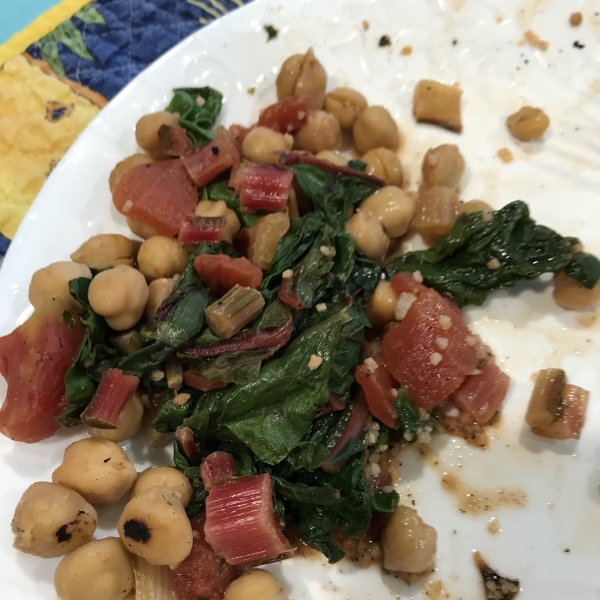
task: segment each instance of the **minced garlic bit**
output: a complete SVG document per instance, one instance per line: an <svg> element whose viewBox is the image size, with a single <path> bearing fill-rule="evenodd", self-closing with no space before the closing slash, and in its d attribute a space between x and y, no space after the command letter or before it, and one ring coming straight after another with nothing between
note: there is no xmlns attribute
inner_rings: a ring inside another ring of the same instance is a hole
<svg viewBox="0 0 600 600"><path fill-rule="evenodd" d="M423 283L423 277L420 271L418 270L412 273L412 277L419 283Z"/></svg>
<svg viewBox="0 0 600 600"><path fill-rule="evenodd" d="M446 330L450 329L452 325L452 321L450 317L447 315L441 315L438 320L438 324L442 329Z"/></svg>
<svg viewBox="0 0 600 600"><path fill-rule="evenodd" d="M125 213L129 212L133 206L133 202L131 200L127 200L124 204L122 208L122 212Z"/></svg>
<svg viewBox="0 0 600 600"><path fill-rule="evenodd" d="M293 270L291 269L286 269L282 274L282 279L291 279L293 276Z"/></svg>
<svg viewBox="0 0 600 600"><path fill-rule="evenodd" d="M429 359L430 363L434 366L437 366L441 361L443 357L440 353L436 352L432 352L434 353L430 354Z"/></svg>
<svg viewBox="0 0 600 600"><path fill-rule="evenodd" d="M375 421L370 423L367 429L367 445L374 445L377 441L380 431L380 424Z"/></svg>
<svg viewBox="0 0 600 600"><path fill-rule="evenodd" d="M406 430L403 433L403 438L407 441L409 442L412 441L414 436L413 435L410 431Z"/></svg>
<svg viewBox="0 0 600 600"><path fill-rule="evenodd" d="M165 377L165 373L160 370L156 370L151 373L150 378L152 381L156 382L160 381Z"/></svg>
<svg viewBox="0 0 600 600"><path fill-rule="evenodd" d="M460 412L456 406L451 406L445 410L445 414L449 417L458 417L460 413Z"/></svg>
<svg viewBox="0 0 600 600"><path fill-rule="evenodd" d="M435 343L438 348L442 349L442 350L447 348L449 343L449 342L448 338L444 337L438 337L435 339Z"/></svg>
<svg viewBox="0 0 600 600"><path fill-rule="evenodd" d="M308 370L313 371L320 367L323 361L323 358L314 354L311 354L308 364Z"/></svg>
<svg viewBox="0 0 600 600"><path fill-rule="evenodd" d="M375 463L370 463L370 472L371 476L376 477L380 475L381 473L381 468L379 464Z"/></svg>
<svg viewBox="0 0 600 600"><path fill-rule="evenodd" d="M486 223L490 223L494 220L494 215L493 211L483 211L481 217L482 222Z"/></svg>
<svg viewBox="0 0 600 600"><path fill-rule="evenodd" d="M319 247L321 254L326 257L332 258L336 255L336 251L334 247L330 246L323 245Z"/></svg>
<svg viewBox="0 0 600 600"><path fill-rule="evenodd" d="M385 486L382 488L382 492L386 493L390 493L394 491L393 487L391 486Z"/></svg>
<svg viewBox="0 0 600 600"><path fill-rule="evenodd" d="M476 344L477 338L474 336L470 335L465 338L466 343L470 346L474 346Z"/></svg>
<svg viewBox="0 0 600 600"><path fill-rule="evenodd" d="M500 268L501 264L499 260L496 258L492 258L486 265L488 269L492 270L496 270Z"/></svg>
<svg viewBox="0 0 600 600"><path fill-rule="evenodd" d="M321 313L326 311L327 309L327 304L325 303L318 303L315 308L316 308L317 312Z"/></svg>
<svg viewBox="0 0 600 600"><path fill-rule="evenodd" d="M468 374L473 375L478 375L482 373L483 372L479 369L475 368Z"/></svg>
<svg viewBox="0 0 600 600"><path fill-rule="evenodd" d="M417 436L417 441L421 443L425 443L426 444L431 442L431 435L430 431L427 431L428 428L424 428L423 430L419 430Z"/></svg>
<svg viewBox="0 0 600 600"><path fill-rule="evenodd" d="M196 104L200 107L202 107L205 105L206 101L201 95L198 95L195 100Z"/></svg>
<svg viewBox="0 0 600 600"><path fill-rule="evenodd" d="M369 357L364 360L364 364L367 368L370 373L374 372L378 367L378 363L373 358Z"/></svg>
<svg viewBox="0 0 600 600"><path fill-rule="evenodd" d="M422 421L426 421L429 419L430 415L427 411L419 407L419 420Z"/></svg>
<svg viewBox="0 0 600 600"><path fill-rule="evenodd" d="M395 319L399 321L403 319L412 305L417 299L416 295L409 292L402 292L399 297L397 301L395 309L394 314Z"/></svg>
<svg viewBox="0 0 600 600"><path fill-rule="evenodd" d="M187 393L178 393L173 399L173 404L177 406L184 406L190 400L191 396L191 394Z"/></svg>
<svg viewBox="0 0 600 600"><path fill-rule="evenodd" d="M391 395L396 398L398 395L398 389L394 388L392 388L391 391Z"/></svg>

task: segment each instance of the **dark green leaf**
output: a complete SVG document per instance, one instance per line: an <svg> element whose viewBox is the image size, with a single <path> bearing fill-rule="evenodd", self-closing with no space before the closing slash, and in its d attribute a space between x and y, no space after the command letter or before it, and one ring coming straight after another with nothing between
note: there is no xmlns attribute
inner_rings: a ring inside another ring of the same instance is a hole
<svg viewBox="0 0 600 600"><path fill-rule="evenodd" d="M385 513L393 513L397 508L399 501L399 496L395 490L390 492L383 492L373 493L372 500L372 506L374 511Z"/></svg>
<svg viewBox="0 0 600 600"><path fill-rule="evenodd" d="M328 485L318 486L312 486L300 483L293 483L279 477L273 476L272 478L276 494L286 501L294 501L312 504L325 505L331 505L337 503L340 498L340 490L332 488Z"/></svg>
<svg viewBox="0 0 600 600"><path fill-rule="evenodd" d="M333 459L332 464L337 464L344 461L350 457L354 455L359 453L363 453L367 447L366 438L359 439L355 438L350 438L346 444L342 449L338 455Z"/></svg>
<svg viewBox="0 0 600 600"><path fill-rule="evenodd" d="M273 25L268 24L264 26L264 30L266 31L267 35L267 42L269 42L277 37L279 33L279 30L274 27Z"/></svg>
<svg viewBox="0 0 600 600"><path fill-rule="evenodd" d="M420 420L420 412L410 400L407 388L402 387L398 389L398 394L395 403L395 407L398 417L399 426L402 430L407 431L413 436L413 441L416 441L419 430L422 429L423 424Z"/></svg>
<svg viewBox="0 0 600 600"><path fill-rule="evenodd" d="M208 495L207 491L204 487L200 474L200 470L198 466L191 466L185 456L180 453L177 443L175 443L173 460L175 465L189 480L192 487L192 496L189 504L186 510L187 514L190 519L204 512L205 505L205 501Z"/></svg>
<svg viewBox="0 0 600 600"><path fill-rule="evenodd" d="M581 252L573 253L573 255L565 268L566 273L578 281L585 287L589 289L593 288L600 278L600 262L595 256Z"/></svg>
<svg viewBox="0 0 600 600"><path fill-rule="evenodd" d="M176 395L174 390L167 389L160 395L158 410L152 422L152 427L157 431L161 433L168 433L176 430L181 424L193 411L195 403L194 397L185 404L180 406L173 403L173 399Z"/></svg>

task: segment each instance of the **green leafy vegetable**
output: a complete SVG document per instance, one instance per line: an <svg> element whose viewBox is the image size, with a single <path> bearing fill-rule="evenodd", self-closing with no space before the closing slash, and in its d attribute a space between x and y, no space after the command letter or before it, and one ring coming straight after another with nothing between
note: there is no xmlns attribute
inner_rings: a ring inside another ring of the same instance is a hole
<svg viewBox="0 0 600 600"><path fill-rule="evenodd" d="M491 220L485 219L482 213L462 213L449 233L428 250L406 253L388 264L386 271L388 278L401 271L411 273L417 270L421 272L425 284L449 295L460 306L483 303L490 291L512 288L518 281L536 279L542 274L563 269L570 264L570 255L575 239L563 237L549 228L538 224L530 218L527 205L521 201L515 201L494 212ZM577 279L590 283L597 279L598 265L575 259L571 268Z"/></svg>
<svg viewBox="0 0 600 600"><path fill-rule="evenodd" d="M600 278L600 261L595 256L581 252L575 252L572 256L565 268L566 273L580 282L585 288L592 289Z"/></svg>
<svg viewBox="0 0 600 600"><path fill-rule="evenodd" d="M413 441L416 441L418 433L423 427L423 423L420 419L420 414L418 409L410 400L407 388L403 387L399 388L395 403L395 407L398 417L399 428L410 433Z"/></svg>
<svg viewBox="0 0 600 600"><path fill-rule="evenodd" d="M273 25L268 24L264 26L264 30L266 31L267 35L267 42L269 42L277 37L279 33L279 30L274 27Z"/></svg>
<svg viewBox="0 0 600 600"><path fill-rule="evenodd" d="M204 511L205 503L208 493L203 484L200 474L200 470L198 466L191 466L186 458L180 453L177 443L175 443L173 460L175 465L189 480L192 486L192 496L189 504L186 510L187 514L190 519L200 514Z"/></svg>
<svg viewBox="0 0 600 600"><path fill-rule="evenodd" d="M219 180L212 182L205 187L206 193L206 199L214 201L224 201L228 207L236 213L242 227L249 228L253 227L261 217L263 215L247 213L241 211L239 196L233 194L229 187L229 179L224 180Z"/></svg>
<svg viewBox="0 0 600 600"><path fill-rule="evenodd" d="M174 89L174 96L165 110L172 113L179 113L179 125L184 128L196 147L204 145L214 139L214 134L210 131L214 126L222 108L222 94L218 91L209 87L199 88L180 88Z"/></svg>

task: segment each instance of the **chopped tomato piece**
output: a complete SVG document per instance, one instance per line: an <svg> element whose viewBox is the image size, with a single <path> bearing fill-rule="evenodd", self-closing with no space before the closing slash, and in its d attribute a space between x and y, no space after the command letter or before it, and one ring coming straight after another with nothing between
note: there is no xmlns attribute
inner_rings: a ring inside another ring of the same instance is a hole
<svg viewBox="0 0 600 600"><path fill-rule="evenodd" d="M198 373L192 369L188 369L183 374L183 378L185 385L201 391L206 392L215 389L226 387L227 383L213 379L208 378Z"/></svg>
<svg viewBox="0 0 600 600"><path fill-rule="evenodd" d="M198 189L187 173L180 160L165 160L136 166L123 175L113 192L113 202L118 211L126 216L154 227L160 233L167 236L175 236L179 231L181 222L192 213L198 202Z"/></svg>
<svg viewBox="0 0 600 600"><path fill-rule="evenodd" d="M400 272L395 275L390 282L393 290L398 294L406 292L418 295L428 289L427 287L420 283L410 274Z"/></svg>
<svg viewBox="0 0 600 600"><path fill-rule="evenodd" d="M193 518L191 523L194 534L192 550L186 559L173 569L174 585L178 600L198 600L202 598L209 600L222 600L225 592L230 583L241 574L239 567L228 565L225 560L218 556L206 540L204 532L205 515Z"/></svg>
<svg viewBox="0 0 600 600"><path fill-rule="evenodd" d="M461 385L465 378L476 368L478 360L475 348L467 342L472 337L457 307L433 290L428 289L418 295L401 322L395 324L383 337L381 347L381 357L386 368L394 378L403 386L407 386L411 400L419 407L428 410L440 404Z"/></svg>
<svg viewBox="0 0 600 600"><path fill-rule="evenodd" d="M258 121L258 125L272 129L281 133L293 133L301 128L306 120L310 103L310 99L305 95L300 97L288 97L264 109L261 113Z"/></svg>
<svg viewBox="0 0 600 600"><path fill-rule="evenodd" d="M224 217L200 217L194 216L182 221L178 235L178 241L182 244L198 244L203 242L212 243L217 243L221 241L226 221Z"/></svg>
<svg viewBox="0 0 600 600"><path fill-rule="evenodd" d="M223 254L216 255L206 254L200 254L194 261L194 266L198 274L204 282L216 295L220 296L237 284L241 286L255 289L259 287L262 282L263 276L261 269L252 264L247 258L233 258Z"/></svg>
<svg viewBox="0 0 600 600"><path fill-rule="evenodd" d="M499 407L506 395L510 379L505 373L501 371L495 363L489 361L481 368L481 372L467 377L462 385L451 397L454 403L462 410L470 413L477 422L484 423L490 420Z"/></svg>
<svg viewBox="0 0 600 600"><path fill-rule="evenodd" d="M398 427L398 416L394 405L396 397L393 392L397 387L396 383L383 365L379 364L373 359L367 359L368 363L364 363L358 366L355 372L355 378L364 391L369 410L377 419L389 427L394 429Z"/></svg>
<svg viewBox="0 0 600 600"><path fill-rule="evenodd" d="M199 188L211 182L216 177L233 166L238 166L240 162L239 153L233 144L228 140L222 137L214 140L196 150L192 153L182 158L181 160L190 177Z"/></svg>
<svg viewBox="0 0 600 600"><path fill-rule="evenodd" d="M240 205L242 211L250 213L260 210L275 212L282 210L286 207L293 181L293 170L272 165L254 164L248 164L243 171L240 192Z"/></svg>
<svg viewBox="0 0 600 600"><path fill-rule="evenodd" d="M0 433L16 441L32 443L52 436L60 427L54 420L64 406L65 386L64 379L83 337L84 331L78 317L63 314L67 307L60 300L48 300L36 309L29 319L11 333L0 338L0 373L7 379L8 387L6 398L0 410Z"/></svg>

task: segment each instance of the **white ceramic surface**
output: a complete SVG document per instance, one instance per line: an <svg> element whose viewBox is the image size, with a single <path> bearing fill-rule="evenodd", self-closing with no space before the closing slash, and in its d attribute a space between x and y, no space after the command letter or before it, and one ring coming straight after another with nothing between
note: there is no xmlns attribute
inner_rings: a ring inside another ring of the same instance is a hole
<svg viewBox="0 0 600 600"><path fill-rule="evenodd" d="M600 255L597 208L600 185L600 6L591 0L258 0L188 38L142 73L98 115L54 170L20 228L0 272L0 334L7 333L28 316L27 286L32 272L50 262L64 259L90 235L103 232L127 232L123 218L112 208L107 177L116 162L135 151L133 125L142 114L164 107L174 86L213 85L226 95L222 123L252 123L261 107L274 100L274 79L284 57L312 46L330 74L330 88L348 83L365 93L370 103L384 104L396 118L403 134L402 156L412 188L418 183L419 165L426 148L442 143L458 143L468 163L461 198L483 198L498 208L517 197L527 200L535 218L565 234L579 235L588 249ZM296 559L270 567L282 578L291 598L447 598L472 600L484 597L470 552L478 548L501 573L521 579L523 600L596 599L600 596L600 491L600 401L599 392L600 325L595 313L574 316L553 304L547 284L536 283L509 294L497 294L484 306L467 312L473 327L492 347L513 381L500 424L487 451L475 450L458 439L444 437L433 444L440 465L434 468L408 455L401 468L400 492L439 532L437 571L412 587L375 569L360 570L345 561L330 568L317 559ZM0 438L0 598L8 600L55 600L51 577L57 561L26 556L11 549L10 519L20 494L34 480L48 480L73 434L66 433L31 447ZM565 368L571 382L592 390L586 425L580 442L552 442L530 435L522 422L535 370L550 366ZM411 102L413 87L421 77L461 83L464 132L459 136L412 121ZM456 496L445 492L440 482L444 472L457 475L480 493L519 490L527 495L526 507L495 507L474 516L459 512ZM544 107L552 123L543 141L525 144L512 140L503 123L506 116L525 104ZM164 454L150 456L135 444L127 448L139 471L154 461L166 461ZM529 28L550 44L546 52L520 43ZM116 508L102 514L102 531L110 531L119 515ZM577 30L568 24L570 13L581 9L585 21ZM281 31L276 39L267 43L263 25L272 24ZM516 160L504 165L495 154L508 147ZM488 530L488 520L495 517L502 531L493 536ZM383 33L392 39L392 47L377 47ZM412 55L400 55L404 46L412 46Z"/></svg>

